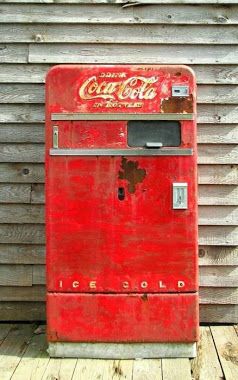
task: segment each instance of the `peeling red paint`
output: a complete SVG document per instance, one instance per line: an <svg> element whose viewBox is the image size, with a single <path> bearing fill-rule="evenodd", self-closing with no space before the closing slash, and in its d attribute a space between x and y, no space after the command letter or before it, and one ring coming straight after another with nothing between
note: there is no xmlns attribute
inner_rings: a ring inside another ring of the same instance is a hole
<svg viewBox="0 0 238 380"><path fill-rule="evenodd" d="M139 164L137 161L128 161L128 159L124 157L122 157L121 166L122 170L119 171L118 176L119 179L124 179L128 181L128 190L131 194L135 193L137 184L142 182L146 176L146 170L141 168L138 168Z"/></svg>

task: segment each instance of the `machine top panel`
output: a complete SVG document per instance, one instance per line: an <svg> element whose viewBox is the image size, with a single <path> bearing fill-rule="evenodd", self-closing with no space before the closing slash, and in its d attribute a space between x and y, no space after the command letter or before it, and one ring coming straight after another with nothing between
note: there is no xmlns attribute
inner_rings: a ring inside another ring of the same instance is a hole
<svg viewBox="0 0 238 380"><path fill-rule="evenodd" d="M165 114L179 114L183 115L196 113L195 104L195 79L194 74L191 69L185 66L167 65L63 65L59 65L52 68L47 75L46 84L46 102L49 106L48 113L81 113L85 114L90 113L110 113L131 113L145 113L154 114L158 113Z"/></svg>

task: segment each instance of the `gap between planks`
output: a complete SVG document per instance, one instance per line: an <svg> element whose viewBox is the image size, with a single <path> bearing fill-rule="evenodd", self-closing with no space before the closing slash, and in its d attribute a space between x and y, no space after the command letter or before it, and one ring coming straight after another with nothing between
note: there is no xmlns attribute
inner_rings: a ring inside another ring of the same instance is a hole
<svg viewBox="0 0 238 380"><path fill-rule="evenodd" d="M46 380L50 379L71 380L92 380L96 379L109 380L175 380L201 380L220 379L233 380L238 378L238 336L236 332L237 326L204 326L200 328L201 336L198 348L198 357L192 360L186 359L179 359L115 360L67 359L50 359L46 351L47 344L45 339L44 330L41 325L36 331L36 324L0 324L0 360L1 380Z"/></svg>

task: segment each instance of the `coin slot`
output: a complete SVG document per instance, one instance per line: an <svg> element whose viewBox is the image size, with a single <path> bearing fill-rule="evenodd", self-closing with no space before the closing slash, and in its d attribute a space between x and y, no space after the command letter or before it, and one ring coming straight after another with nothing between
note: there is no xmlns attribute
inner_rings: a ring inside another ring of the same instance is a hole
<svg viewBox="0 0 238 380"><path fill-rule="evenodd" d="M118 199L121 201L125 199L125 191L124 187L119 187L118 190Z"/></svg>

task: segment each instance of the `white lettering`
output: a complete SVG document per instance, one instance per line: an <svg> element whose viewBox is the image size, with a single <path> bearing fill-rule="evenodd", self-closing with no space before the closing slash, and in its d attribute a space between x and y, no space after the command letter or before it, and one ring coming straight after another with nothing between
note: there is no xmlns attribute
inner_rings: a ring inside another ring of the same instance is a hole
<svg viewBox="0 0 238 380"><path fill-rule="evenodd" d="M129 288L129 283L126 281L125 280L122 284L123 288L125 288L125 289Z"/></svg>
<svg viewBox="0 0 238 380"><path fill-rule="evenodd" d="M148 287L148 283L146 281L142 281L144 282L141 282L141 288L147 288Z"/></svg>
<svg viewBox="0 0 238 380"><path fill-rule="evenodd" d="M72 284L72 287L75 288L79 287L79 282L78 281L74 281Z"/></svg>
<svg viewBox="0 0 238 380"><path fill-rule="evenodd" d="M183 281L178 281L178 288L181 288L185 286L185 282Z"/></svg>
<svg viewBox="0 0 238 380"><path fill-rule="evenodd" d="M91 289L96 289L96 281L90 281L89 286Z"/></svg>
<svg viewBox="0 0 238 380"><path fill-rule="evenodd" d="M156 88L151 86L158 81L158 77L147 77L139 76L131 77L123 81L115 82L108 82L104 80L100 81L96 76L92 76L85 81L81 86L79 90L79 95L82 99L86 100L98 98L109 99L114 99L118 98L120 100L129 99L133 100L137 99L141 100L146 99L153 99L157 96Z"/></svg>
<svg viewBox="0 0 238 380"><path fill-rule="evenodd" d="M159 281L159 288L166 288L166 286L167 285L163 284L163 281Z"/></svg>

